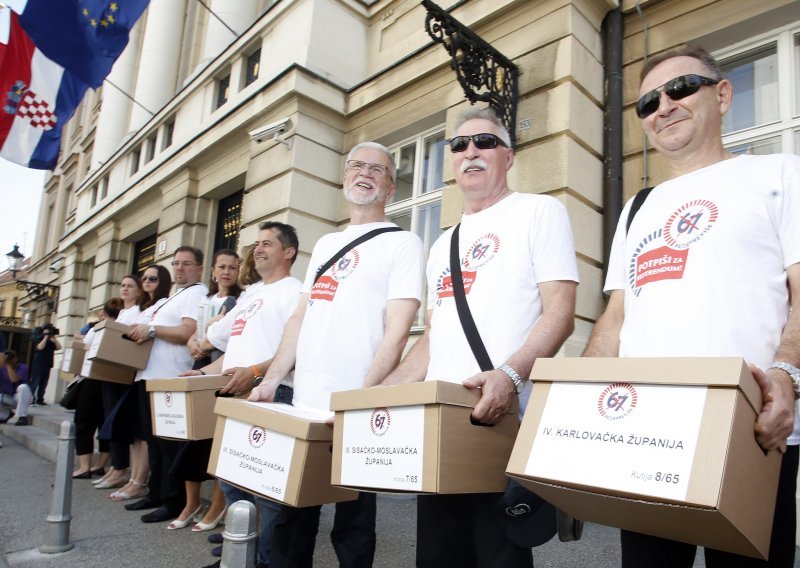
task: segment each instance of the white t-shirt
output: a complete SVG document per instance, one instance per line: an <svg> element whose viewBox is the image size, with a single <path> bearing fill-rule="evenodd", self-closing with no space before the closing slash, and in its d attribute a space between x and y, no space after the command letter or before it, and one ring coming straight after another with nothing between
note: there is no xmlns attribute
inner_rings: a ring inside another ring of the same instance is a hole
<svg viewBox="0 0 800 568"><path fill-rule="evenodd" d="M153 340L153 345L146 368L137 372L136 380L142 379L146 380L156 378L174 377L179 373L192 367L193 361L186 344L176 344L157 338ZM188 286L179 290L163 303L154 311L150 321L145 323L158 326L177 326L181 324L183 318L189 318L196 321L197 315L197 306L208 293L207 287L203 284L199 283L192 286Z"/></svg>
<svg viewBox="0 0 800 568"><path fill-rule="evenodd" d="M626 239L625 227L631 202L624 207L614 239L605 290L624 290L625 319L620 334L620 357L739 356L765 370L773 360L790 309L785 268L800 261L800 157L785 155L739 156L660 184L653 190L634 219ZM800 442L797 411L791 443Z"/></svg>
<svg viewBox="0 0 800 568"><path fill-rule="evenodd" d="M129 308L125 308L120 311L116 320L117 323L128 325L134 325L141 311L138 305L134 305Z"/></svg>
<svg viewBox="0 0 800 568"><path fill-rule="evenodd" d="M276 282L258 287L255 292L248 294L245 302L239 302L226 316L209 327L208 334L209 342L216 347L225 346L224 370L236 367L247 367L270 358L275 354L282 337L286 323L297 307L302 285L298 278L286 277ZM283 383L291 386L291 377Z"/></svg>
<svg viewBox="0 0 800 568"><path fill-rule="evenodd" d="M522 346L542 314L542 303L537 283L562 280L579 282L573 238L567 211L554 197L531 194L513 193L490 207L477 213L462 216L459 234L459 249L465 293L476 326L494 366L498 367ZM432 309L429 352L430 356L426 380L442 380L459 383L481 371L465 336L455 304L450 272L450 242L454 227L438 238L431 249L427 266L428 308Z"/></svg>
<svg viewBox="0 0 800 568"><path fill-rule="evenodd" d="M423 270L423 246L418 236L407 231L380 234L352 249L322 275L312 290L312 283L317 269L345 245L367 232L378 228L397 226L392 223L381 222L359 225L350 225L344 231L323 236L314 247L303 289L310 297L299 336L294 382L294 404L328 411L331 392L361 388L375 354L383 339L386 305L389 300L406 298L421 299Z"/></svg>

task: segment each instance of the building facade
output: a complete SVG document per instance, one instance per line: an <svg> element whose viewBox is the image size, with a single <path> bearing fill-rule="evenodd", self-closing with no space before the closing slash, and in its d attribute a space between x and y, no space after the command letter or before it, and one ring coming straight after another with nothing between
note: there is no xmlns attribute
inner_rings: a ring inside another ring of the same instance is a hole
<svg viewBox="0 0 800 568"><path fill-rule="evenodd" d="M393 149L398 166L398 189L389 211L392 219L430 243L460 216L461 204L445 148L455 116L468 104L443 46L433 41L425 29L427 9L416 0L214 0L206 3L213 13L194 0L154 0L132 31L130 42L101 90L89 92L65 129L58 169L46 179L30 278L62 286L55 324L66 334L76 331L89 313L113 294L121 277L153 262L168 263L175 248L188 243L211 253L215 248L238 248L254 240L259 222L270 219L289 223L298 228L302 252L293 274L302 278L315 240L348 222L340 187L346 151L359 141L376 140ZM515 123L516 160L509 179L512 190L551 194L567 206L575 235L580 274L575 329L563 352L578 355L604 305L602 287L607 228L615 223L622 203L640 188L663 180L665 166L647 146L633 107L638 95L638 73L645 58L687 42L699 42L719 57L734 83L738 98L726 124L726 142L734 151L800 153L800 11L797 0L768 0L744 3L733 0L451 0L441 6L517 66L520 80ZM614 45L620 53L621 97L612 100L609 89ZM283 131L254 140L248 133L269 126ZM38 323L49 316L42 306L35 313ZM607 173L618 163L620 175ZM608 116L618 114L619 127Z"/></svg>

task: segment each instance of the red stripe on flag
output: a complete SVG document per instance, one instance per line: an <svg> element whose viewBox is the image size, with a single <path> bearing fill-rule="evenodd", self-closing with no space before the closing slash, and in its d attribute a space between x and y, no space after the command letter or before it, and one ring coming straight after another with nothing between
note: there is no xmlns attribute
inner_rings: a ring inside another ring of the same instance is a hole
<svg viewBox="0 0 800 568"><path fill-rule="evenodd" d="M4 145L16 115L16 110L31 82L31 62L35 47L33 43L20 26L17 14L10 10L10 29L8 46L0 43L0 149Z"/></svg>

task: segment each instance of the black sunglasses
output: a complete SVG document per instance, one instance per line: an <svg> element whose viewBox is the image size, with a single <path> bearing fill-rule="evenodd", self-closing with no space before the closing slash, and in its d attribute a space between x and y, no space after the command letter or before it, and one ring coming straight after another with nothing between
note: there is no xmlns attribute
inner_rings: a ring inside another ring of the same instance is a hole
<svg viewBox="0 0 800 568"><path fill-rule="evenodd" d="M694 94L703 86L708 86L717 84L721 81L718 79L713 79L694 74L687 74L672 79L661 86L644 94L636 103L636 112L639 118L642 119L657 111L660 104L660 93L664 91L671 100L676 101Z"/></svg>
<svg viewBox="0 0 800 568"><path fill-rule="evenodd" d="M488 133L481 133L469 136L456 136L449 140L450 148L453 153L457 153L465 151L469 144L470 140L474 142L476 148L484 150L497 148L498 144L504 147L509 147L506 143L496 135Z"/></svg>
<svg viewBox="0 0 800 568"><path fill-rule="evenodd" d="M144 276L142 280L152 282L156 282L160 279L159 278L158 276Z"/></svg>

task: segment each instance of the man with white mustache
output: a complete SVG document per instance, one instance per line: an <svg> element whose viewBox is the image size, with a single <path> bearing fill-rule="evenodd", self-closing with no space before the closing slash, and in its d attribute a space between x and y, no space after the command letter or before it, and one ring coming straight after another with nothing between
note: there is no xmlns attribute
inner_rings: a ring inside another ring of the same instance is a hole
<svg viewBox="0 0 800 568"><path fill-rule="evenodd" d="M574 329L573 317L578 276L572 233L564 205L552 197L511 192L506 176L514 161L509 134L493 110L469 108L456 121L456 134L450 141L454 175L465 201L461 223L443 234L432 247L427 267L428 297L428 325L425 333L384 385L429 380L448 380L482 392L472 414L473 420L486 424L518 418L505 416L517 396L522 410L531 391L527 380L536 357L552 357ZM531 567L533 563L531 548L511 541L505 531L505 508L497 512L500 494L426 495L418 496L417 567L462 566ZM463 330L455 304L450 259L451 237L458 228L457 247L465 297L492 368L482 372Z"/></svg>
<svg viewBox="0 0 800 568"><path fill-rule="evenodd" d="M261 383L252 390L249 401L272 401L279 383L294 368L294 406L329 412L330 393L378 385L399 361L422 296L423 248L419 237L386 220L385 205L394 193L396 170L391 153L381 144L363 142L351 150L345 163L344 194L349 203L350 223L343 231L323 236L314 247L297 309L289 320L277 352L268 367ZM361 493L356 501L337 503L331 539L341 566L368 567L372 565L376 543L375 527L376 503L374 494ZM321 507L292 508L282 505L274 530L269 567L311 567ZM371 233L375 235L342 252L345 246Z"/></svg>

